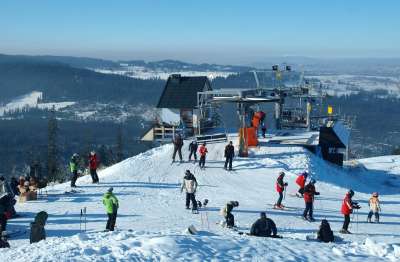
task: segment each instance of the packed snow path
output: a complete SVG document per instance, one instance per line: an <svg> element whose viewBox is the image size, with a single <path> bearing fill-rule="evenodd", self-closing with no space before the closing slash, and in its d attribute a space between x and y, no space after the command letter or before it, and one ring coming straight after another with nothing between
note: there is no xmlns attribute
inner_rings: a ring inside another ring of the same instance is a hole
<svg viewBox="0 0 400 262"><path fill-rule="evenodd" d="M9 230L27 230L34 214L42 210L48 212L49 218L46 226L47 240L29 246L28 234L17 235L10 243L13 248L1 250L4 261L236 261L373 261L379 259L396 261L400 260L400 198L399 173L360 170L346 171L328 164L299 147L274 146L261 143L260 147L252 149L249 158L235 158L232 172L223 171L223 152L225 144L209 144L205 171L199 169L197 165L188 162L171 164L172 145L165 145L131 158L100 172L100 184L91 184L89 176L78 179L79 194L64 194L70 190L68 183L48 188L48 196L41 196L39 200L16 205L16 210L24 216L9 221ZM267 215L275 221L282 239L269 239L250 237L220 227L215 223L222 219L218 210L229 200L237 200L241 205L232 211L240 231L248 232L251 225L259 216L260 211L267 211ZM298 190L294 182L296 174L308 168L317 180L316 189L322 194L316 199L314 215L317 221L312 223L300 219L304 205L303 199L288 196ZM209 199L207 210L196 215L185 209L185 195L180 193L180 185L186 168L194 173L200 186L196 196L198 200ZM363 207L354 217L350 229L355 234L342 236L338 233L344 220L340 212L342 198L350 187L356 190L355 198ZM103 232L107 218L101 201L104 192L111 186L120 202L116 232ZM336 236L343 239L337 243L325 244L306 239L313 238L322 218L328 219ZM279 171L285 171L289 188L283 203L292 209L283 211L271 209L277 198L275 183ZM366 219L370 193L378 190L381 194L382 211L380 224L367 224ZM87 207L87 233L80 233L80 209ZM189 235L184 231L191 223L200 231L198 235ZM184 160L187 160L187 141L183 147ZM209 224L204 223L207 212Z"/></svg>

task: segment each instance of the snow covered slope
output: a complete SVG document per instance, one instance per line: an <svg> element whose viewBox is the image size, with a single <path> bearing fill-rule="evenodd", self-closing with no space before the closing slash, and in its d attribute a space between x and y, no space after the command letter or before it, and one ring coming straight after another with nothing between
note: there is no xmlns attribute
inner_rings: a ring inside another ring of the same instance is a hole
<svg viewBox="0 0 400 262"><path fill-rule="evenodd" d="M48 189L48 196L43 196L39 200L17 205L17 210L24 215L20 218L9 221L9 230L27 229L35 213L44 209L50 214L46 227L48 239L30 246L27 234L18 236L11 241L12 249L2 250L2 259L18 261L375 261L379 260L398 261L400 257L400 209L399 178L391 179L391 184L386 183L390 174L383 173L379 176L366 170L344 170L328 164L300 147L269 145L262 143L260 147L252 149L249 158L235 158L233 173L222 169L224 144L213 144L208 146L209 152L205 172L192 163L171 164L172 145L165 145L126 160L99 173L101 184L91 185L89 177L80 178L77 183L81 192L74 194L63 194L69 188L67 184L58 185ZM259 211L265 211L276 223L283 239L266 239L246 236L223 228L215 223L222 219L218 210L229 200L237 200L241 205L233 211L239 230L248 232L251 225L259 216ZM296 174L308 168L317 180L316 188L322 195L315 200L315 224L299 219L304 205L303 200L289 195L298 190L294 182ZM180 194L180 185L185 169L193 171L200 185L197 194L198 200L209 199L209 207L196 216L184 208L184 194ZM353 235L341 235L337 232L341 227L343 219L340 212L342 198L349 187L356 189L355 199L363 206L358 214L354 215L350 230ZM105 227L106 218L101 201L103 194L111 185L120 201L116 232L101 232ZM276 201L275 181L279 171L286 171L289 188L283 204L293 208L286 211L273 210L271 205ZM367 202L371 192L380 190L383 211L380 224L366 224ZM336 243L324 244L311 240L322 218L328 219L335 234L343 239ZM80 233L80 210L87 206L87 233ZM192 223L199 231L199 235L189 235L184 231ZM187 158L187 141L184 147L184 159Z"/></svg>

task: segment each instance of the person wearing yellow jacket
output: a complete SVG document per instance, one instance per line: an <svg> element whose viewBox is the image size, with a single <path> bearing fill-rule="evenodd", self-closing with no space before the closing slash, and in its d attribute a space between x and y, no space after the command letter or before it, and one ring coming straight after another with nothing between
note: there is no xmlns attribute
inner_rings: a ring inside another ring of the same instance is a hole
<svg viewBox="0 0 400 262"><path fill-rule="evenodd" d="M114 231L117 215L117 211L119 207L118 199L117 198L113 193L113 187L110 187L104 195L103 198L103 204L105 207L108 217L107 225L106 226L106 230L110 231Z"/></svg>

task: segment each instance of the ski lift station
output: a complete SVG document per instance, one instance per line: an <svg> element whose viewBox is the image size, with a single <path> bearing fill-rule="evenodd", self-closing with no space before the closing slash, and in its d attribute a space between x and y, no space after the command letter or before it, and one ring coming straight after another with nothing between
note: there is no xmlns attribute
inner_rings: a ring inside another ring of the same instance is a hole
<svg viewBox="0 0 400 262"><path fill-rule="evenodd" d="M326 160L341 166L348 154L350 131L345 122L340 120L337 115L333 115L333 108L329 106L325 109L324 101L326 96L321 89L317 89L301 76L300 83L285 86L281 80L283 75L290 74L291 66L272 66L272 73L274 77L274 86L267 87L260 84L259 75L266 72L253 72L257 88L212 89L211 83L206 76L182 76L178 74L174 74L169 77L157 105L157 116L152 127L142 136L142 141L151 141L155 143L170 143L177 132L188 139L195 139L200 143L205 142L210 143L227 142L230 130L236 130L239 157L248 157L249 147L272 146L277 144L299 146L304 147ZM226 126L221 113L221 108L227 105L234 107L236 112L232 111L229 117L238 119L238 126ZM260 128L268 125L268 131L264 138L261 134ZM269 105L272 110L263 113L260 108L264 105ZM271 120L267 121L265 115L269 115ZM327 109L326 114L322 113Z"/></svg>

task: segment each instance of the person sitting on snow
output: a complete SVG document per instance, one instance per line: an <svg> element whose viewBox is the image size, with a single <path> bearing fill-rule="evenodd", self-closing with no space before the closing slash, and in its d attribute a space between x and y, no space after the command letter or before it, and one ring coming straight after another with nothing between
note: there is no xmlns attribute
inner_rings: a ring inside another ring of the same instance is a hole
<svg viewBox="0 0 400 262"><path fill-rule="evenodd" d="M226 204L220 211L221 215L225 218L225 221L222 222L222 225L227 227L228 228L233 228L235 225L234 221L234 217L232 213L231 213L234 207L238 207L239 206L239 202L237 201L230 201L226 203Z"/></svg>
<svg viewBox="0 0 400 262"><path fill-rule="evenodd" d="M326 219L321 220L321 224L317 233L317 239L321 241L326 243L330 242L334 242L334 236L329 223Z"/></svg>
<svg viewBox="0 0 400 262"><path fill-rule="evenodd" d="M266 213L265 212L261 212L260 214L260 218L253 224L250 230L250 235L254 236L265 237L274 237L274 238L278 237L277 233L277 229L275 224L273 220L269 218L266 217Z"/></svg>
<svg viewBox="0 0 400 262"><path fill-rule="evenodd" d="M371 219L373 214L375 215L375 222L378 223L379 223L379 213L381 210L380 206L380 202L378 198L378 193L376 192L374 192L369 200L369 203L370 211L367 218L367 222L372 223Z"/></svg>

